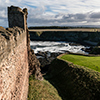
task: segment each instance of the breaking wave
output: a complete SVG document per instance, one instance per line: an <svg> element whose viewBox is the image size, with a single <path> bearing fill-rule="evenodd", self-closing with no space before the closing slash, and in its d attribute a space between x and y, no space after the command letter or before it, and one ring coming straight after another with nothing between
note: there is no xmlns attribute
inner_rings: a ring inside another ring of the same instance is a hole
<svg viewBox="0 0 100 100"><path fill-rule="evenodd" d="M70 43L66 42L59 42L45 41L31 41L30 43L31 47L34 51L34 53L38 53L39 51L44 52L49 51L47 52L54 53L65 53L69 51L69 52L76 53L85 54L89 54L81 49L88 48L82 45L79 45L75 44L77 45L73 44L75 45L70 45Z"/></svg>

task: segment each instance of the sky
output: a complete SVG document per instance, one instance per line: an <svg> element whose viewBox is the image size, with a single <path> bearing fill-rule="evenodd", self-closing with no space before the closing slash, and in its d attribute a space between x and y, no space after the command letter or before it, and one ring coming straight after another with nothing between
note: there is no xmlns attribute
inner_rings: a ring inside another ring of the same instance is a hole
<svg viewBox="0 0 100 100"><path fill-rule="evenodd" d="M23 9L23 8L27 8L28 10L28 26L80 26L87 25L92 26L90 25L95 25L99 27L100 25L100 1L98 0L0 0L0 26L7 27L8 27L7 11L7 7L13 5L13 6L17 6Z"/></svg>

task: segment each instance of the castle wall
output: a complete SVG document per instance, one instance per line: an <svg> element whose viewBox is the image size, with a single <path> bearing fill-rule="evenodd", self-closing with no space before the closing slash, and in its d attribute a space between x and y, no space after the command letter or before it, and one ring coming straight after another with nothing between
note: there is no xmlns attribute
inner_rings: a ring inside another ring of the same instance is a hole
<svg viewBox="0 0 100 100"><path fill-rule="evenodd" d="M27 9L26 8L22 10L21 8L13 6L9 7L8 8L8 17L9 27L12 28L16 26L17 26L24 29L25 31L26 29L26 24L27 16L28 12L27 14ZM26 9L26 10L25 11L25 9Z"/></svg>
<svg viewBox="0 0 100 100"><path fill-rule="evenodd" d="M1 47L0 54L1 55L0 58L0 100L27 100L28 86L28 75L29 77L28 70L28 61L27 44L27 36L24 30L20 28L16 27L14 28L8 28L8 30L2 29L0 29L0 43Z"/></svg>
<svg viewBox="0 0 100 100"><path fill-rule="evenodd" d="M42 75L40 72L40 64L35 55L33 50L31 50L30 45L30 37L28 33L27 22L27 15L28 13L26 8L25 8L22 10L21 8L13 6L9 7L8 8L8 17L9 27L11 27L6 29L2 27L0 27L0 100L27 100L28 92L28 88L29 82L28 84L29 74L35 74L35 78L39 80L43 80Z"/></svg>
<svg viewBox="0 0 100 100"><path fill-rule="evenodd" d="M26 30L27 26L26 19L27 21L27 11L24 11L27 9L22 10L21 8L12 6L10 7L8 7L8 18L9 26L10 28L5 29L1 27L0 30L0 100L27 100L28 90L28 81L29 77L28 56L28 51L27 44L28 44L27 37L28 39L27 34L28 34Z"/></svg>

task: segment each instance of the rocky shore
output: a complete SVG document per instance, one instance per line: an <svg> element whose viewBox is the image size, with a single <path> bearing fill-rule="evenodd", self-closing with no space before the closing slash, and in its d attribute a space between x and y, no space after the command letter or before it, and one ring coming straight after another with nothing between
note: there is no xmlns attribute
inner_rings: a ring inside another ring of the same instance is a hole
<svg viewBox="0 0 100 100"><path fill-rule="evenodd" d="M40 68L41 66L41 71L42 73L46 73L48 70L49 64L58 56L64 53L58 52L54 52L44 51L46 52L38 51L40 52L36 53L37 58L39 61L41 65ZM86 54L91 54L96 55L100 54L100 48L98 47L91 46L89 47L80 49L83 51L88 53ZM74 46L78 46L81 44L71 43L70 44L70 45ZM68 51L64 52L67 53L71 53Z"/></svg>

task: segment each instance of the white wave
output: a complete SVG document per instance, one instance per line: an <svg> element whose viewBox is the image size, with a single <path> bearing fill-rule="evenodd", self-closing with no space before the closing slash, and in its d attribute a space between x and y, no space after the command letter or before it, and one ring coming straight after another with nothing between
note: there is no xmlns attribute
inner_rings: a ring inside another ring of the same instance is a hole
<svg viewBox="0 0 100 100"><path fill-rule="evenodd" d="M58 42L44 41L31 41L30 44L35 53L36 53L40 52L38 51L45 52L47 51L53 53L51 52L55 52L59 53L57 52L64 53L68 51L73 53L77 53L88 54L80 49L85 48L85 46L72 46L68 44L70 43L64 42Z"/></svg>

